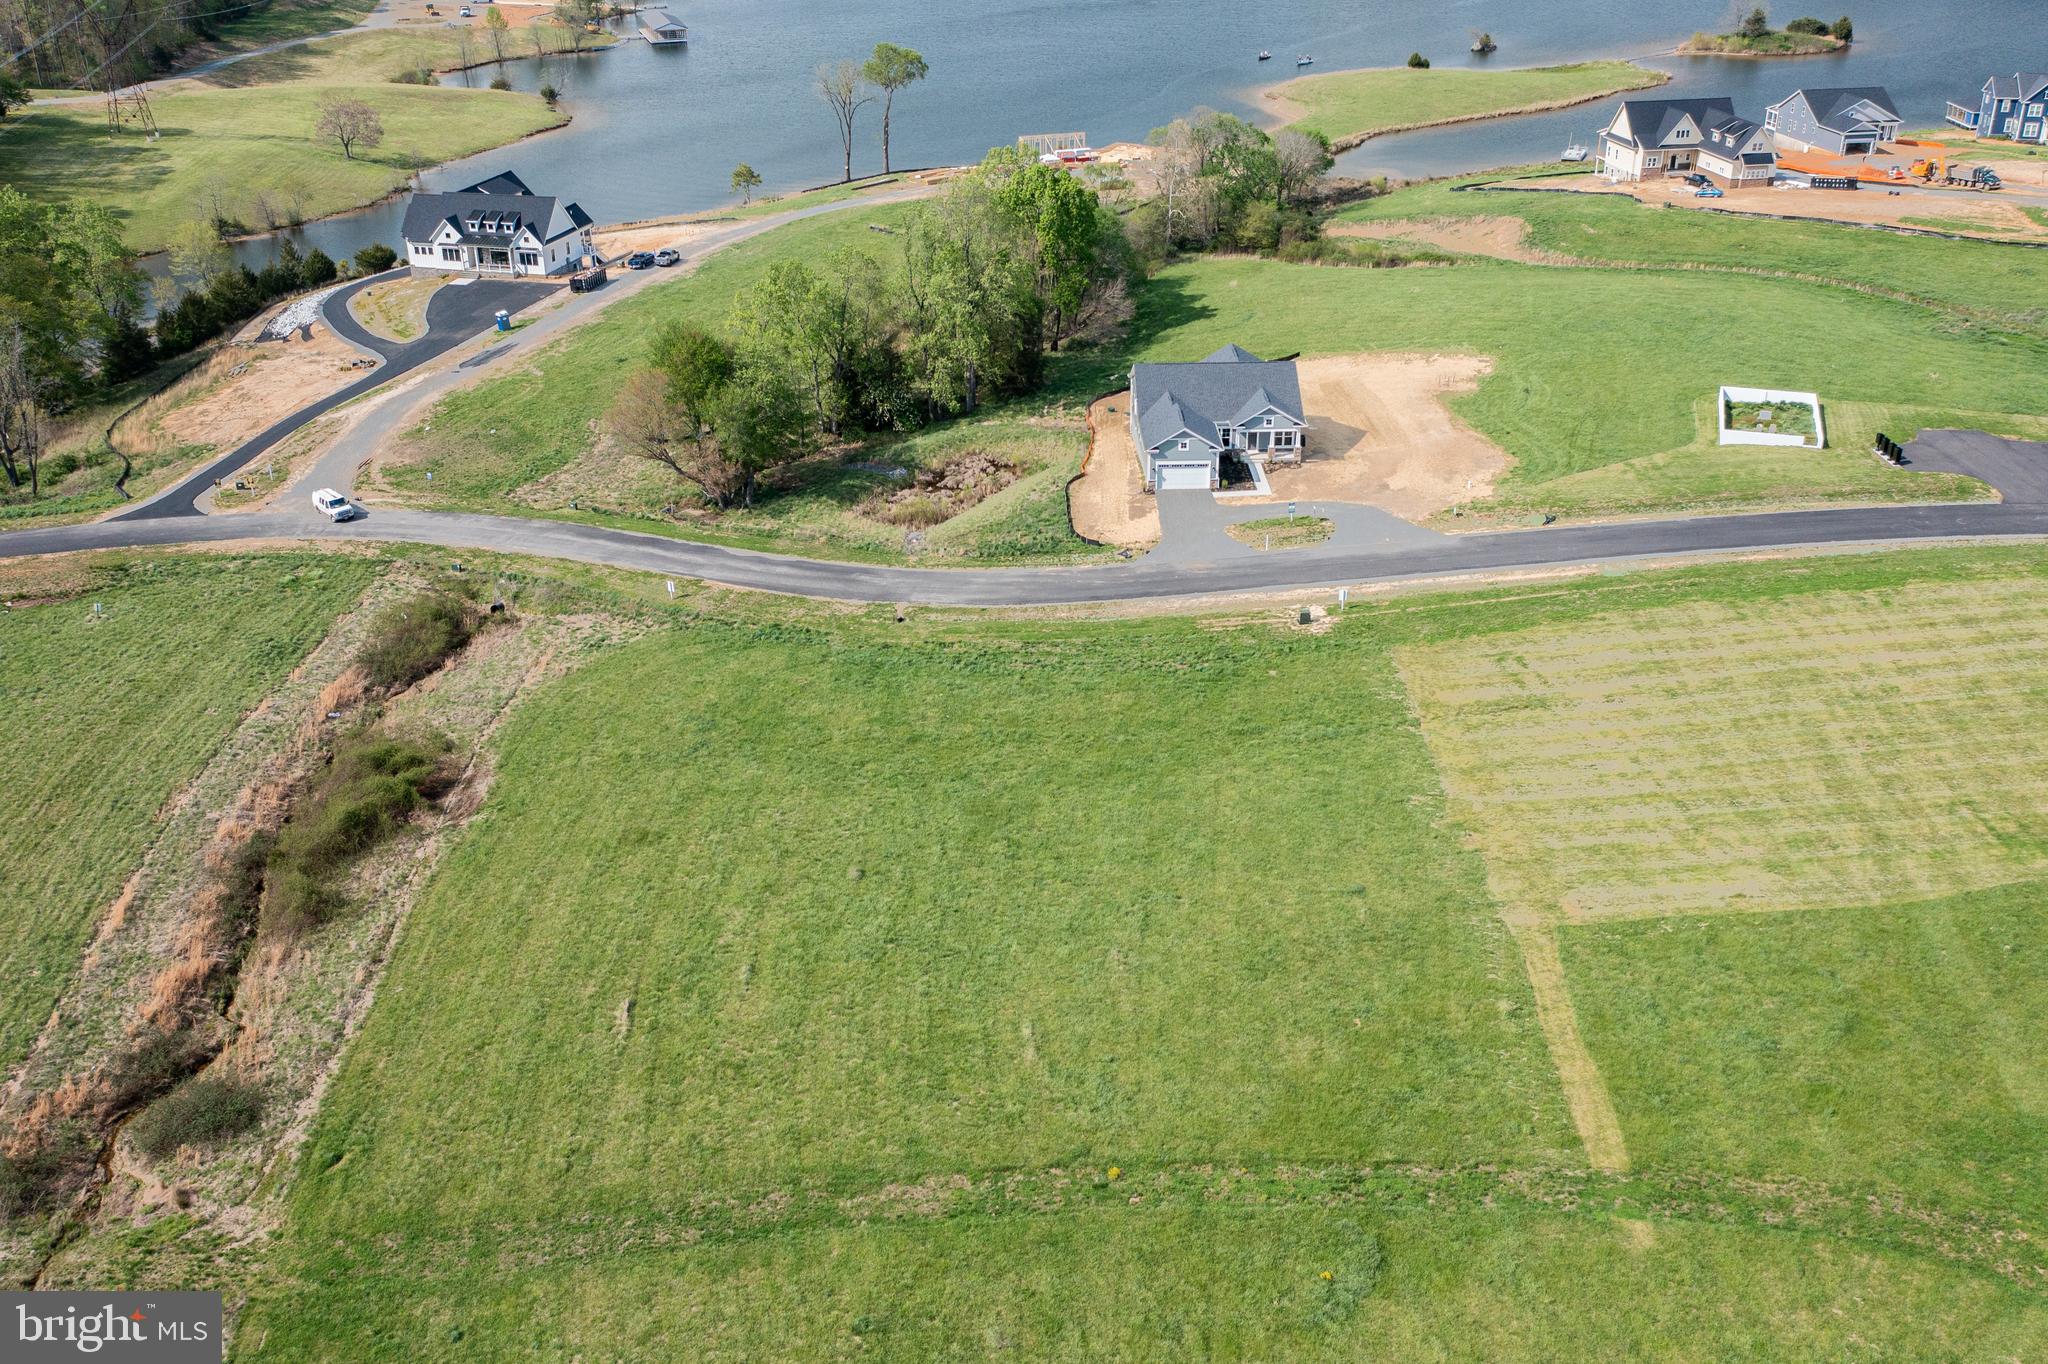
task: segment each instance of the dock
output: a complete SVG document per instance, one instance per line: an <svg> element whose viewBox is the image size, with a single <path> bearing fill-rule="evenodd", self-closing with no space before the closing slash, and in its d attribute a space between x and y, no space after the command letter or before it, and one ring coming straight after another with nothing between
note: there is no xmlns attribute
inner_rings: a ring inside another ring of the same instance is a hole
<svg viewBox="0 0 2048 1364"><path fill-rule="evenodd" d="M654 46L687 45L687 27L680 22L665 17L655 22L641 24L639 31L644 40Z"/></svg>

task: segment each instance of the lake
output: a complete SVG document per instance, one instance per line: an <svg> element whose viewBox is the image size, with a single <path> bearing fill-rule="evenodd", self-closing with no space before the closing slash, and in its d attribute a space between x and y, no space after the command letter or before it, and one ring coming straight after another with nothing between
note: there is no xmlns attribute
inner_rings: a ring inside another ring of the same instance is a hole
<svg viewBox="0 0 2048 1364"><path fill-rule="evenodd" d="M1292 76L1294 55L1312 54L1317 72L1398 64L1418 49L1439 65L1537 65L1600 57L1631 57L1675 75L1661 95L1729 93L1750 117L1799 85L1885 84L1911 127L1938 124L1946 100L1976 91L1988 73L2040 65L2048 53L2019 54L2041 31L2035 0L1856 0L1857 42L1847 55L1792 60L1688 59L1663 55L1694 30L1727 31L1735 21L1732 4L1557 0L1542 6L1473 0L1418 6L1403 0L1280 0L1258 6L1199 0L886 0L828 6L805 0L676 0L670 11L690 27L688 48L653 48L632 35L613 49L580 57L508 60L503 72L517 90L554 84L574 121L565 128L426 173L427 188L455 188L510 168L539 192L576 198L600 223L706 209L729 201L733 165L750 162L775 193L839 179L841 155L834 123L810 84L819 62L865 54L878 39L918 48L929 60L931 77L897 96L892 157L898 168L967 162L1023 133L1082 130L1096 146L1135 138L1199 104L1257 117L1255 87ZM1417 178L1553 158L1572 139L1590 142L1612 104L1377 138L1340 158L1339 173ZM373 240L396 244L401 201L302 228L297 240L340 257ZM861 110L854 173L880 171L879 105ZM1471 29L1491 30L1500 51L1483 60L1468 54ZM259 265L275 248L269 238L242 244L237 254ZM466 79L484 85L495 72L482 67ZM1779 23L1804 11L1774 5Z"/></svg>

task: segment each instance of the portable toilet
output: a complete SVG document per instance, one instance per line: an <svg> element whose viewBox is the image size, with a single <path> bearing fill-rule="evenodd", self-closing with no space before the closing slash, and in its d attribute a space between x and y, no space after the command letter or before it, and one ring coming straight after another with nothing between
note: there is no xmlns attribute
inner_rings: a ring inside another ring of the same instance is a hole
<svg viewBox="0 0 2048 1364"><path fill-rule="evenodd" d="M509 310L501 309L495 313L496 330L502 333L511 331Z"/></svg>

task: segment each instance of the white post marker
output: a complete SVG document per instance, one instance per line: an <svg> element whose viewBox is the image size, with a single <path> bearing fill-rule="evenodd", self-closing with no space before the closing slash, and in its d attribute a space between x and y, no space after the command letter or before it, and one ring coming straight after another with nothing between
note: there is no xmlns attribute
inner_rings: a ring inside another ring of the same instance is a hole
<svg viewBox="0 0 2048 1364"><path fill-rule="evenodd" d="M1338 604L1341 612L1346 607L1348 600L1348 588L1342 588L1340 587L1338 591Z"/></svg>
<svg viewBox="0 0 2048 1364"><path fill-rule="evenodd" d="M677 592L677 583L672 579L666 581L667 594L672 601L675 597Z"/></svg>

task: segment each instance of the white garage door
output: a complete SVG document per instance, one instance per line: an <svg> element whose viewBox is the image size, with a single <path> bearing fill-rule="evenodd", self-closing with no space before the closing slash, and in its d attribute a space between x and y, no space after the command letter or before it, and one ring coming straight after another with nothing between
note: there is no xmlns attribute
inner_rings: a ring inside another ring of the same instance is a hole
<svg viewBox="0 0 2048 1364"><path fill-rule="evenodd" d="M1209 490L1211 481L1209 465L1205 462L1199 463L1171 463L1161 462L1155 465L1156 483L1159 491L1183 490Z"/></svg>

